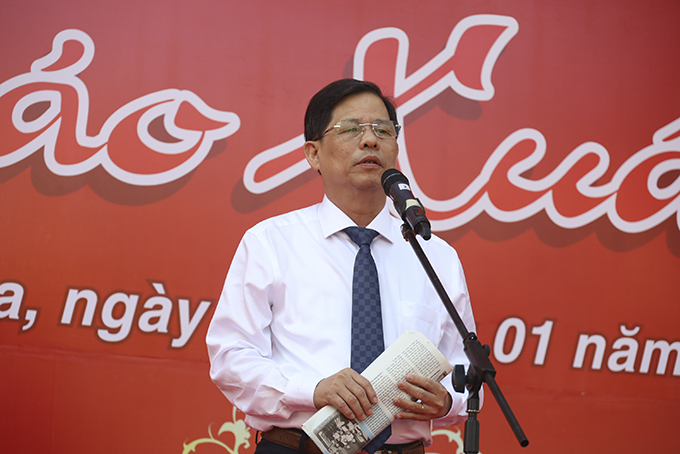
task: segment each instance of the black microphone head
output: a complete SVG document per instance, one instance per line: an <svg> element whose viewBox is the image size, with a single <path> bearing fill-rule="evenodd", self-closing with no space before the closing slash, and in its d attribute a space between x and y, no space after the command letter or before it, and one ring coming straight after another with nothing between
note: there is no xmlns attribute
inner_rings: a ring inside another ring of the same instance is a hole
<svg viewBox="0 0 680 454"><path fill-rule="evenodd" d="M382 175L381 180L383 188L385 193L389 196L390 189L395 183L399 182L409 184L407 177L401 172L398 169L392 168L385 171Z"/></svg>

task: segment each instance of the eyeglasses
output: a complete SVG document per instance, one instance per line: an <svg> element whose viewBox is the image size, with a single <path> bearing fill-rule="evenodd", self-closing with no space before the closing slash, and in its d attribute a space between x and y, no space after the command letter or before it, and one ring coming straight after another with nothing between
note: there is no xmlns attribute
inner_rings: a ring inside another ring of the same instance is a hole
<svg viewBox="0 0 680 454"><path fill-rule="evenodd" d="M325 136L329 132L335 129L339 138L349 140L354 139L362 135L365 126L370 126L377 137L385 139L392 138L397 138L401 127L396 121L388 121L380 120L370 123L360 123L357 121L349 120L345 120L339 122L324 132L321 137Z"/></svg>

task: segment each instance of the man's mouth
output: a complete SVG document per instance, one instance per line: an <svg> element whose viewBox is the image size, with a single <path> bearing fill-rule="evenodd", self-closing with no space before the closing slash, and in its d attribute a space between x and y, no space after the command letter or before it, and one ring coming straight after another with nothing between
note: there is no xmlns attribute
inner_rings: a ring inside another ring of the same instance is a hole
<svg viewBox="0 0 680 454"><path fill-rule="evenodd" d="M373 156L368 156L357 163L360 165L365 164L381 166L381 162L377 157Z"/></svg>

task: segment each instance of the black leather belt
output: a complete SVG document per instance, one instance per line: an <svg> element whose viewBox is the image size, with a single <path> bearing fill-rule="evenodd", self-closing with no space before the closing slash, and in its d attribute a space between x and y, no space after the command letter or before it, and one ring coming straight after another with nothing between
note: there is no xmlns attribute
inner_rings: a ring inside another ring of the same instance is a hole
<svg viewBox="0 0 680 454"><path fill-rule="evenodd" d="M275 427L267 431L261 433L261 437L266 440L300 451L302 437L305 437L302 447L303 451L308 454L323 454L313 441L306 436L303 431L296 429L287 429ZM424 447L422 441L417 441L412 443L396 445L385 444L375 453L390 454L424 454Z"/></svg>

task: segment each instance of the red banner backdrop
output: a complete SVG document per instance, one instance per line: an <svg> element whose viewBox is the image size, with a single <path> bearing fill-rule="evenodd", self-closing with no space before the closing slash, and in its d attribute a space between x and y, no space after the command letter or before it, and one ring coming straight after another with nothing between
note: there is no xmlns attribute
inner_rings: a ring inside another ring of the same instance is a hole
<svg viewBox="0 0 680 454"><path fill-rule="evenodd" d="M679 452L676 429L680 404L680 214L680 2L436 1L377 3L174 1L27 1L2 3L0 18L0 365L0 449L4 452L208 452L251 453L255 435L209 379L204 336L232 256L243 232L261 219L320 201L321 181L302 161L302 117L309 97L328 82L345 76L373 80L395 97L404 129L399 164L427 209L435 231L458 250L465 268L482 342L489 343L501 386L531 443L520 449L489 393L481 415L481 452ZM460 427L437 432L429 452L462 452Z"/></svg>

